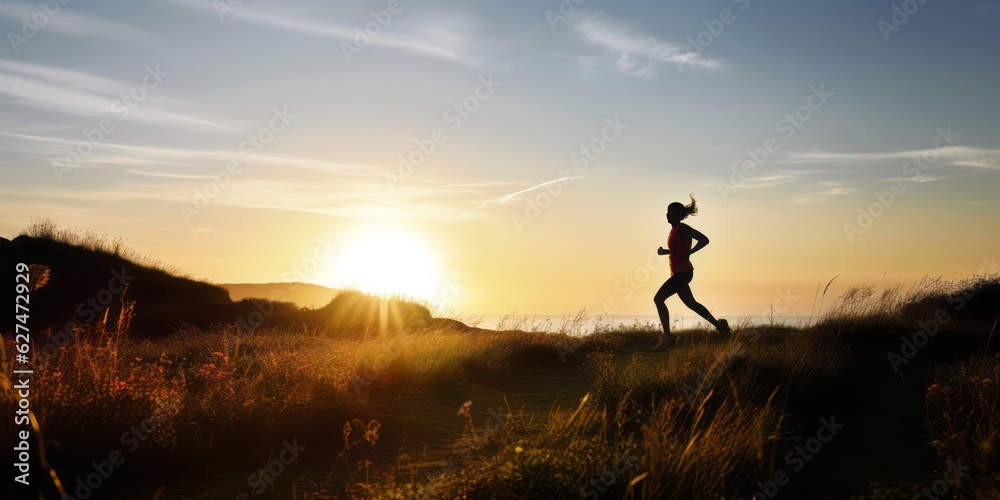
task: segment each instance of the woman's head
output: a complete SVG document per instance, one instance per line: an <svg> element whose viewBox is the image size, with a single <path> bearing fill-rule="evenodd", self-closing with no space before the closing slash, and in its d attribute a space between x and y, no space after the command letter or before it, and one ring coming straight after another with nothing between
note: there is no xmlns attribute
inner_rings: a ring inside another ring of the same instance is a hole
<svg viewBox="0 0 1000 500"><path fill-rule="evenodd" d="M696 215L698 211L695 199L691 193L690 196L691 201L687 206L679 202L674 202L668 205L667 213L666 215L669 223L674 224L679 223L689 216Z"/></svg>

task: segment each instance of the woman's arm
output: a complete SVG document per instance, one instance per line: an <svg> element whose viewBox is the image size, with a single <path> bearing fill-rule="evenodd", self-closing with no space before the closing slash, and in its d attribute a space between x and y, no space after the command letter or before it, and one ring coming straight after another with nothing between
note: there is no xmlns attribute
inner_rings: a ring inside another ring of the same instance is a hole
<svg viewBox="0 0 1000 500"><path fill-rule="evenodd" d="M696 240L696 244L692 248L690 253L695 253L709 244L709 238L702 233L689 226L686 226L692 239Z"/></svg>

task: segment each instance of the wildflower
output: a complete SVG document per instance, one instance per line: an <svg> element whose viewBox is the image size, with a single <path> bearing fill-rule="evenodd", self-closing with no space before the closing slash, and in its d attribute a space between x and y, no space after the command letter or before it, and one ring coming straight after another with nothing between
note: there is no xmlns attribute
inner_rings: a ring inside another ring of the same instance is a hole
<svg viewBox="0 0 1000 500"><path fill-rule="evenodd" d="M470 409L471 409L472 401L470 400L464 403L460 408L457 413L457 415L462 416L471 416Z"/></svg>
<svg viewBox="0 0 1000 500"><path fill-rule="evenodd" d="M371 420L364 433L364 439L372 445L374 445L378 439L378 431L381 425L377 420Z"/></svg>
<svg viewBox="0 0 1000 500"><path fill-rule="evenodd" d="M111 385L109 389L110 396L116 396L120 393L124 391L128 388L127 382L122 380L115 380Z"/></svg>

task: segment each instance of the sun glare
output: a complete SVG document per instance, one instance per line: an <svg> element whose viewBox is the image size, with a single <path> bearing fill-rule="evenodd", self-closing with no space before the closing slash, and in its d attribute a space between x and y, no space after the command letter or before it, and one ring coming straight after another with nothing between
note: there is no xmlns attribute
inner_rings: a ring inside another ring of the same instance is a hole
<svg viewBox="0 0 1000 500"><path fill-rule="evenodd" d="M326 280L326 285L340 289L355 289L367 293L385 296L400 295L405 297L433 301L440 290L441 277L436 255L423 238L409 230L396 227L376 227L367 229L348 239L336 256Z"/></svg>

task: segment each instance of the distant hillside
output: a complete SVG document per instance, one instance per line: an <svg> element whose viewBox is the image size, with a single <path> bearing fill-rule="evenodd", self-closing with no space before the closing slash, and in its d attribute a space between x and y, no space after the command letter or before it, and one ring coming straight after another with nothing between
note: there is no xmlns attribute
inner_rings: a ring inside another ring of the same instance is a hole
<svg viewBox="0 0 1000 500"><path fill-rule="evenodd" d="M163 336L189 325L204 331L217 324L239 325L242 330L255 330L262 327L282 327L305 328L328 336L351 337L386 329L409 329L426 327L470 329L463 324L450 320L434 319L423 305L393 299L385 301L356 292L339 293L317 285L295 284L232 285L238 300L233 301L227 288L175 275L175 269L141 256L123 245L120 240L109 240L88 234L81 238L70 232L53 230L48 224L40 235L34 233L19 236L11 240L0 238L0 278L5 283L0 294L8 305L15 302L17 263L23 263L31 267L30 330L37 333L49 328L55 333L65 331L73 324L115 331L120 318L129 319L128 334L135 336ZM0 332L9 333L14 331L14 315L0 315ZM310 305L308 310L296 304Z"/></svg>
<svg viewBox="0 0 1000 500"><path fill-rule="evenodd" d="M293 283L241 283L223 284L217 285L227 290L232 300L237 301L249 298L266 299L291 302L301 307L317 309L329 304L338 293L335 289L313 284L292 282Z"/></svg>

